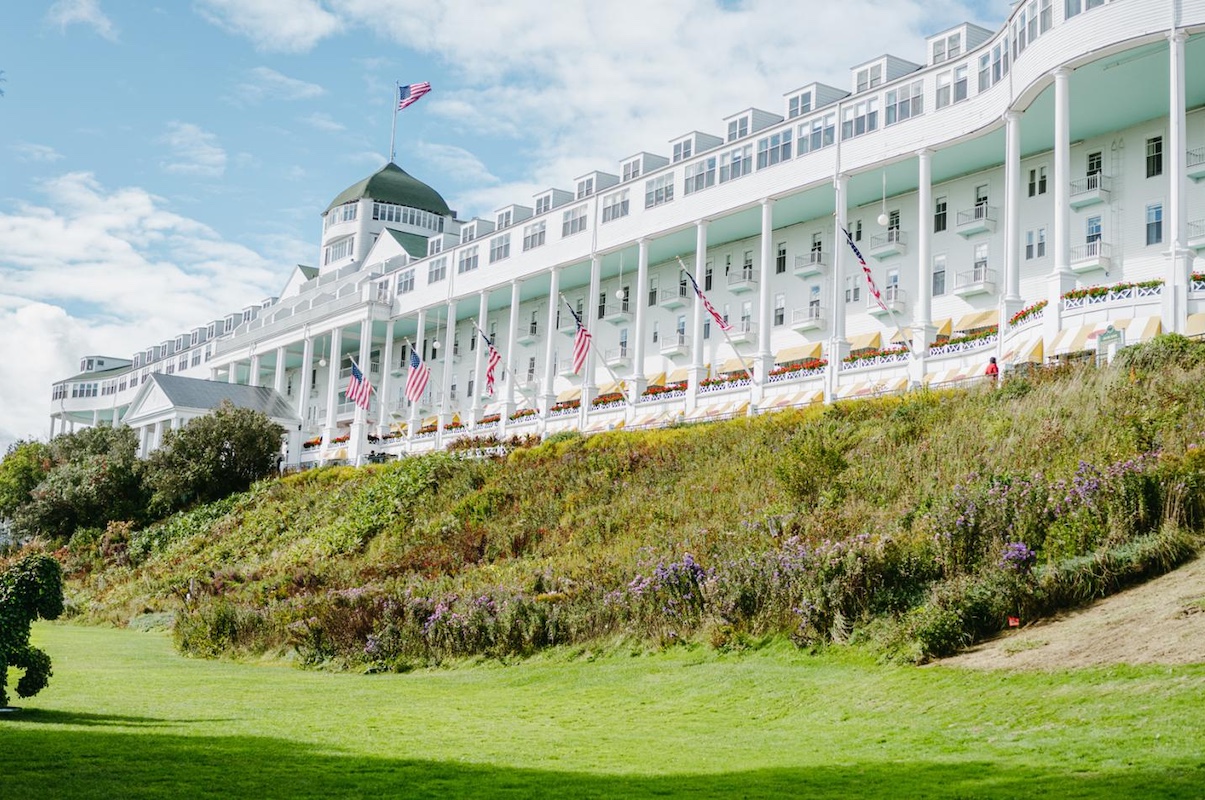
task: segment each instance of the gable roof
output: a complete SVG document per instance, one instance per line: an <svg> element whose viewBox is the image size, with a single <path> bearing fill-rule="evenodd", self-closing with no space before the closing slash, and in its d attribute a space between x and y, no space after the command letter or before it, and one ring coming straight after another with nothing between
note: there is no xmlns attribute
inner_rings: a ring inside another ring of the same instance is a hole
<svg viewBox="0 0 1205 800"><path fill-rule="evenodd" d="M412 258L419 259L426 257L428 248L428 238L421 235L399 231L391 228L386 228L386 230L392 237Z"/></svg>
<svg viewBox="0 0 1205 800"><path fill-rule="evenodd" d="M153 413L166 407L202 411L211 411L218 408L224 401L230 401L234 406L258 411L278 422L300 423L300 419L285 398L271 388L244 385L155 373L148 378L132 401L125 418L127 422L136 420L146 412ZM151 400L154 395L163 399L157 404Z"/></svg>
<svg viewBox="0 0 1205 800"><path fill-rule="evenodd" d="M442 216L451 216L451 211L441 195L428 185L416 179L391 162L369 177L354 184L342 192L331 202L326 211L343 204L365 198L386 202L426 211Z"/></svg>

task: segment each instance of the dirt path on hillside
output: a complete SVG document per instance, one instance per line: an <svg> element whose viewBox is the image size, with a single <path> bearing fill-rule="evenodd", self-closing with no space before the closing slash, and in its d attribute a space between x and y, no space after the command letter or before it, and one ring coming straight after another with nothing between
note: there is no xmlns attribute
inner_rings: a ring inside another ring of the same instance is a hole
<svg viewBox="0 0 1205 800"><path fill-rule="evenodd" d="M1173 572L1100 601L1088 607L1008 633L939 663L951 666L989 669L1002 668L1053 669L1120 664L1172 664L1205 663L1205 557L1199 557Z"/></svg>

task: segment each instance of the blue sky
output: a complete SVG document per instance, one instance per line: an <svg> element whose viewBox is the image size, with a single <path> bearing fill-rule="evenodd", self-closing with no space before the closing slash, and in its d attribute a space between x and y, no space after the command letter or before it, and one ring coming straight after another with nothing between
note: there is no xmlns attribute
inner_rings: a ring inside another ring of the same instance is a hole
<svg viewBox="0 0 1205 800"><path fill-rule="evenodd" d="M720 132L720 118L753 105L780 113L783 93L816 79L846 88L850 66L884 52L923 61L923 37L966 19L996 28L1009 7L1005 2L942 0L848 0L839 4L802 0L498 0L175 0L157 5L141 0L60 0L6 4L0 29L0 66L6 80L0 100L0 354L0 446L20 436L47 436L51 381L73 374L81 354L124 355L279 291L293 263L315 263L321 212L336 193L379 168L387 159L394 82L431 81L434 91L398 116L398 163L440 191L462 218L484 214L595 169L615 171L617 160L642 150L665 153L667 139L692 130Z"/></svg>

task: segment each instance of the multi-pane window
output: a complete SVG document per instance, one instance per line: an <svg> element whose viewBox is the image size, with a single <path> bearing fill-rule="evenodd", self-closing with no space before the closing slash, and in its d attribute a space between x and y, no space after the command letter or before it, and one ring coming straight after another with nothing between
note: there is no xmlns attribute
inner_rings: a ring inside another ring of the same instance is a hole
<svg viewBox="0 0 1205 800"><path fill-rule="evenodd" d="M860 298L860 278L855 278L852 276L845 277L845 300L847 303L858 302Z"/></svg>
<svg viewBox="0 0 1205 800"><path fill-rule="evenodd" d="M548 212L551 208L551 204L552 200L551 195L545 195L536 199L535 208L535 214L539 215Z"/></svg>
<svg viewBox="0 0 1205 800"><path fill-rule="evenodd" d="M878 97L856 103L843 109L842 135L843 139L854 137L877 130L878 116Z"/></svg>
<svg viewBox="0 0 1205 800"><path fill-rule="evenodd" d="M1146 245L1161 244L1163 239L1162 228L1162 203L1151 204L1146 207Z"/></svg>
<svg viewBox="0 0 1205 800"><path fill-rule="evenodd" d="M923 114L923 82L918 80L900 88L891 90L886 93L885 124L889 125Z"/></svg>
<svg viewBox="0 0 1205 800"><path fill-rule="evenodd" d="M478 269L479 263L478 246L471 246L460 251L458 262L458 273L464 273Z"/></svg>
<svg viewBox="0 0 1205 800"><path fill-rule="evenodd" d="M791 159L792 129L788 128L761 139L758 142L758 150L757 163L758 169L764 168Z"/></svg>
<svg viewBox="0 0 1205 800"><path fill-rule="evenodd" d="M412 267L411 269L404 270L398 275L397 290L397 294L404 294L413 291L415 287L415 271Z"/></svg>
<svg viewBox="0 0 1205 800"><path fill-rule="evenodd" d="M604 196L603 200L602 217L602 222L605 223L628 215L629 211L629 190L625 189L620 191Z"/></svg>
<svg viewBox="0 0 1205 800"><path fill-rule="evenodd" d="M704 281L704 291L712 291L714 266L712 261L707 261L705 266Z"/></svg>
<svg viewBox="0 0 1205 800"><path fill-rule="evenodd" d="M594 193L594 177L588 177L577 182L576 199L581 199L590 196Z"/></svg>
<svg viewBox="0 0 1205 800"><path fill-rule="evenodd" d="M774 298L773 326L782 326L785 322L785 310L786 302L784 293L777 293Z"/></svg>
<svg viewBox="0 0 1205 800"><path fill-rule="evenodd" d="M716 178L716 158L712 156L698 161L685 167L685 175L684 194L688 194L713 186Z"/></svg>
<svg viewBox="0 0 1205 800"><path fill-rule="evenodd" d="M672 201L674 188L673 173L671 172L646 181L645 208L651 208Z"/></svg>
<svg viewBox="0 0 1205 800"><path fill-rule="evenodd" d="M958 102L967 99L968 93L968 67L965 65L955 68L953 78L953 102Z"/></svg>
<svg viewBox="0 0 1205 800"><path fill-rule="evenodd" d="M562 237L566 237L586 230L587 224L587 207L585 205L564 211L563 213Z"/></svg>
<svg viewBox="0 0 1205 800"><path fill-rule="evenodd" d="M961 33L955 33L949 36L933 42L932 47L932 63L936 64L958 56L961 52Z"/></svg>
<svg viewBox="0 0 1205 800"><path fill-rule="evenodd" d="M673 145L672 160L674 163L691 157L692 153L692 141L688 139L682 142L678 142Z"/></svg>
<svg viewBox="0 0 1205 800"><path fill-rule="evenodd" d="M334 208L327 214L324 226L324 230L334 224L355 220L357 215L358 202L354 201Z"/></svg>
<svg viewBox="0 0 1205 800"><path fill-rule="evenodd" d="M947 230L947 199L944 195L936 198L935 202L934 219L934 224L933 229L935 233L943 232Z"/></svg>
<svg viewBox="0 0 1205 800"><path fill-rule="evenodd" d="M1161 135L1146 140L1146 178L1162 175L1163 171L1163 143Z"/></svg>
<svg viewBox="0 0 1205 800"><path fill-rule="evenodd" d="M465 244L472 241L476 238L476 231L475 226L470 225L463 228L461 232L460 243Z"/></svg>
<svg viewBox="0 0 1205 800"><path fill-rule="evenodd" d="M855 242L859 242L862 240L862 236L863 228L861 219L855 220L854 229L854 237Z"/></svg>
<svg viewBox="0 0 1205 800"><path fill-rule="evenodd" d="M622 180L625 182L639 177L641 173L640 162L638 159L625 163L622 168Z"/></svg>
<svg viewBox="0 0 1205 800"><path fill-rule="evenodd" d="M991 50L981 55L979 61L979 79L978 88L981 93L994 85L1007 75L1009 67L1009 49L1007 37L1003 37Z"/></svg>
<svg viewBox="0 0 1205 800"><path fill-rule="evenodd" d="M797 150L800 155L834 144L836 116L835 112L831 112L799 125Z"/></svg>
<svg viewBox="0 0 1205 800"><path fill-rule="evenodd" d="M546 221L540 221L528 225L524 227L523 248L524 252L540 246L545 243L546 235Z"/></svg>
<svg viewBox="0 0 1205 800"><path fill-rule="evenodd" d="M492 238L490 242L490 263L494 263L510 256L510 233Z"/></svg>
<svg viewBox="0 0 1205 800"><path fill-rule="evenodd" d="M513 216L513 212L509 210L498 213L496 217L496 227L500 229L508 227L512 224Z"/></svg>
<svg viewBox="0 0 1205 800"><path fill-rule="evenodd" d="M747 116L734 120L730 121L728 125L727 141L730 142L748 135L749 129L749 118Z"/></svg>
<svg viewBox="0 0 1205 800"><path fill-rule="evenodd" d="M788 100L788 118L792 119L796 117L809 112L812 106L812 102L811 91L792 96Z"/></svg>
<svg viewBox="0 0 1205 800"><path fill-rule="evenodd" d="M976 209L985 208L989 202L989 186L985 184L975 186L975 203Z"/></svg>
<svg viewBox="0 0 1205 800"><path fill-rule="evenodd" d="M1101 174L1102 170L1102 152L1098 151L1097 152L1089 153L1087 157L1087 162L1086 175L1090 177Z"/></svg>
<svg viewBox="0 0 1205 800"><path fill-rule="evenodd" d="M1085 229L1086 235L1085 240L1087 244L1093 245L1101 240L1102 234L1102 217L1097 215L1087 218Z"/></svg>
<svg viewBox="0 0 1205 800"><path fill-rule="evenodd" d="M444 230L444 217L432 213L399 205L374 201L372 209L372 220L401 223L437 232Z"/></svg>
<svg viewBox="0 0 1205 800"><path fill-rule="evenodd" d="M428 240L428 255L434 255L443 251L443 239L440 237L433 237Z"/></svg>
<svg viewBox="0 0 1205 800"><path fill-rule="evenodd" d="M723 183L749 174L752 167L752 145L745 145L724 153L720 157L720 173L719 182Z"/></svg>
<svg viewBox="0 0 1205 800"><path fill-rule="evenodd" d="M352 255L354 251L354 236L349 236L334 242L325 248L324 260L324 264L330 264Z"/></svg>
<svg viewBox="0 0 1205 800"><path fill-rule="evenodd" d="M430 261L428 268L428 284L432 284L444 280L447 272L447 263L446 256Z"/></svg>
<svg viewBox="0 0 1205 800"><path fill-rule="evenodd" d="M655 276L649 278L648 289L648 306L655 306L658 304L659 288L659 279Z"/></svg>
<svg viewBox="0 0 1205 800"><path fill-rule="evenodd" d="M775 265L775 270L776 274L785 274L787 267L787 247L785 242L780 242L777 246Z"/></svg>
<svg viewBox="0 0 1205 800"><path fill-rule="evenodd" d="M882 64L876 64L861 70L856 73L856 91L861 92L877 86L882 83Z"/></svg>
<svg viewBox="0 0 1205 800"><path fill-rule="evenodd" d="M939 109L943 108L951 104L952 100L952 72L944 72L936 75L936 85L935 106Z"/></svg>
<svg viewBox="0 0 1205 800"><path fill-rule="evenodd" d="M1105 0L1065 0L1065 17L1070 18L1088 10L1104 5Z"/></svg>
<svg viewBox="0 0 1205 800"><path fill-rule="evenodd" d="M976 280L986 280L985 273L988 263L988 242L981 242L976 244L974 248L973 265L975 277Z"/></svg>
<svg viewBox="0 0 1205 800"><path fill-rule="evenodd" d="M1046 241L1046 231L1045 227L1040 227L1026 232L1025 251L1025 256L1026 260L1031 260L1037 258L1041 258L1045 256Z"/></svg>
<svg viewBox="0 0 1205 800"><path fill-rule="evenodd" d="M940 296L945 294L946 278L946 255L942 254L933 256L932 279L932 296Z"/></svg>
<svg viewBox="0 0 1205 800"><path fill-rule="evenodd" d="M900 228L901 224L900 213L898 210L891 210L888 216L888 241L895 242L900 241Z"/></svg>
<svg viewBox="0 0 1205 800"><path fill-rule="evenodd" d="M1033 169L1029 169L1028 192L1029 197L1045 194L1047 190L1047 169L1044 165Z"/></svg>

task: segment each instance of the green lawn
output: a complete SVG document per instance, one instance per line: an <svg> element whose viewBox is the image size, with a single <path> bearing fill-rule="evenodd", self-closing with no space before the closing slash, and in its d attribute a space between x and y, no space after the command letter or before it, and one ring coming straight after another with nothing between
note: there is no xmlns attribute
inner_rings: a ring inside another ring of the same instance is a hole
<svg viewBox="0 0 1205 800"><path fill-rule="evenodd" d="M722 655L704 648L655 654L611 654L593 660L561 652L523 663L377 676L308 672L286 667L189 660L176 655L164 635L39 623L34 640L54 658L52 685L16 714L0 715L0 797L596 797L699 796L914 797L1205 797L1205 729L1200 725L1205 667L1122 668L1050 674L1009 674L877 665L856 654L807 655L781 643L752 654Z"/></svg>

